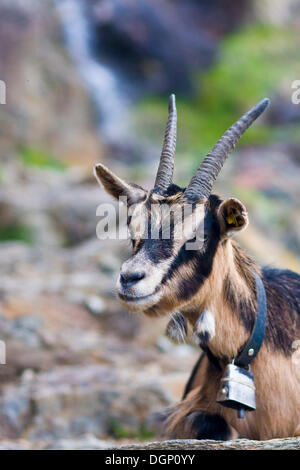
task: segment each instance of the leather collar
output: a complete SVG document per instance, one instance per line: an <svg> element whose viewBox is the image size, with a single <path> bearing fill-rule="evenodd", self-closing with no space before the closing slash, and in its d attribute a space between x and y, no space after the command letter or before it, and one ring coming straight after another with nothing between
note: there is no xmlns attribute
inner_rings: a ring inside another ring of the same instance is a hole
<svg viewBox="0 0 300 470"><path fill-rule="evenodd" d="M266 326L267 312L267 302L265 289L261 278L253 270L253 274L256 282L257 302L257 316L253 330L249 340L242 348L239 352L236 358L234 358L234 364L240 367L247 368L255 357L256 357L260 349L264 339ZM184 392L183 399L191 391L194 378L200 365L203 356L201 356L194 367L191 375ZM222 370L220 363L222 361L212 353L208 347L202 348L209 360L218 370Z"/></svg>
<svg viewBox="0 0 300 470"><path fill-rule="evenodd" d="M234 363L239 366L245 368L249 366L252 361L257 355L260 349L264 339L266 326L267 312L267 302L265 289L262 281L260 277L254 271L253 273L256 282L257 302L257 315L255 325L250 338L248 342L247 342L234 360Z"/></svg>

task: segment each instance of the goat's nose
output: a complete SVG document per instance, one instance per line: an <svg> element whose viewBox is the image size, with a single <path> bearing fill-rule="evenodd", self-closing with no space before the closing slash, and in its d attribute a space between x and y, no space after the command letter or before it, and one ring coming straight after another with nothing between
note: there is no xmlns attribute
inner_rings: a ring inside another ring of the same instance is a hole
<svg viewBox="0 0 300 470"><path fill-rule="evenodd" d="M120 278L121 284L125 287L129 287L135 284L146 276L144 272L134 272L132 273L120 273Z"/></svg>

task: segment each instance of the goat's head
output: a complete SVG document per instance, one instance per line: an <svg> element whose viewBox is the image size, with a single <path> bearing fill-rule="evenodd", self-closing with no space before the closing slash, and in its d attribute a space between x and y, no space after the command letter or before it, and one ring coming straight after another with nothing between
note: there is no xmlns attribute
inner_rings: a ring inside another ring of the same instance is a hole
<svg viewBox="0 0 300 470"><path fill-rule="evenodd" d="M175 102L175 96L171 95L169 102L169 114L158 171L153 189L148 191L139 186L125 182L101 164L95 165L95 175L107 192L115 198L125 197L129 208L128 227L132 238L133 254L122 266L117 283L117 293L122 304L130 311L143 311L149 314L160 312L172 312L191 300L211 272L214 256L221 241L246 227L248 222L246 209L241 202L234 198L221 202L218 197L211 195L213 185L228 155L244 132L265 109L269 103L269 99L264 99L237 121L221 138L204 159L200 167L192 178L187 188L183 189L173 184L174 159L176 140L176 124L177 118ZM196 238L191 223L192 214L196 214L197 228L202 225L202 243L199 249L187 249L187 243ZM191 210L183 225L188 225L178 235L177 222L182 220L182 208L188 204ZM170 215L168 236L165 236L163 224L165 219L164 210ZM152 236L154 225L156 229L156 236Z"/></svg>

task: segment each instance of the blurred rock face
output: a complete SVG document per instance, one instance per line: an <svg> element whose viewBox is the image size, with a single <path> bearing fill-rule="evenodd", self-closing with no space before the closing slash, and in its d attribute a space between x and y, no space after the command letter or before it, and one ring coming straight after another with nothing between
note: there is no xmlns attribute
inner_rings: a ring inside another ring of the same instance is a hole
<svg viewBox="0 0 300 470"><path fill-rule="evenodd" d="M0 106L0 135L1 159L11 159L18 149L29 146L33 148L46 149L48 153L60 157L68 163L89 165L99 159L99 142L92 119L92 111L90 102L81 84L76 71L65 51L60 31L60 24L54 12L53 3L49 0L42 1L30 0L23 2L12 2L4 0L0 4L0 79L6 82L6 104Z"/></svg>
<svg viewBox="0 0 300 470"><path fill-rule="evenodd" d="M191 89L191 75L194 71L208 67L214 60L219 39L243 21L248 3L247 0L236 2L231 0L210 2L206 1L187 0L183 2L176 0L93 0L89 9L90 20L94 26L96 39L94 46L95 54L112 64L128 78L132 80L145 91L150 92L167 93L173 90L187 94Z"/></svg>
<svg viewBox="0 0 300 470"><path fill-rule="evenodd" d="M90 433L101 436L113 433L115 429L122 426L134 432L146 425L149 412L155 408L159 409L170 404L169 399L157 385L145 377L133 382L131 373L118 374L107 367L93 365L88 367L65 367L41 374L36 378L28 375L24 377L22 386L14 387L7 387L0 402L0 414L2 425L1 438L18 438L25 430L30 440L49 441L77 437Z"/></svg>
<svg viewBox="0 0 300 470"><path fill-rule="evenodd" d="M114 240L101 243L96 238L96 208L98 203L109 200L91 175L92 163L101 160L98 136L89 98L82 85L78 70L72 63L62 37L60 21L52 1L29 0L16 2L4 0L0 4L0 79L5 81L7 90L6 105L0 105L1 186L0 191L0 250L2 254L0 300L0 340L6 343L7 363L0 366L0 439L16 439L30 431L31 442L78 437L90 432L102 438L128 436L142 437L149 413L168 405L172 399L166 392L168 384L159 380L174 375L173 359L154 347L162 329L159 323L148 325L146 339L140 320L123 311L114 297L112 288L124 246ZM174 380L174 396L179 397L183 383L195 356L191 349L180 370L181 377ZM66 167L53 171L52 162L48 155L57 157ZM34 237L25 244L21 232L26 225ZM39 162L40 157L47 165L22 164L20 156ZM86 168L76 171L72 167L77 164ZM12 235L12 230L17 231L17 240Z"/></svg>

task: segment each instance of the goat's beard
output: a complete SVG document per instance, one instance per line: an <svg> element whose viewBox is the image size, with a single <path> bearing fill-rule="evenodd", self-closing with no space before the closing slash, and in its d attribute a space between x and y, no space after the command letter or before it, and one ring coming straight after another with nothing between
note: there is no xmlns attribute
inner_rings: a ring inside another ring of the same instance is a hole
<svg viewBox="0 0 300 470"><path fill-rule="evenodd" d="M122 306L127 310L133 313L142 313L149 314L152 316L154 311L158 310L158 306L161 296L160 290L151 294L144 298L139 299L138 296L131 301L123 299L119 297L119 300Z"/></svg>

